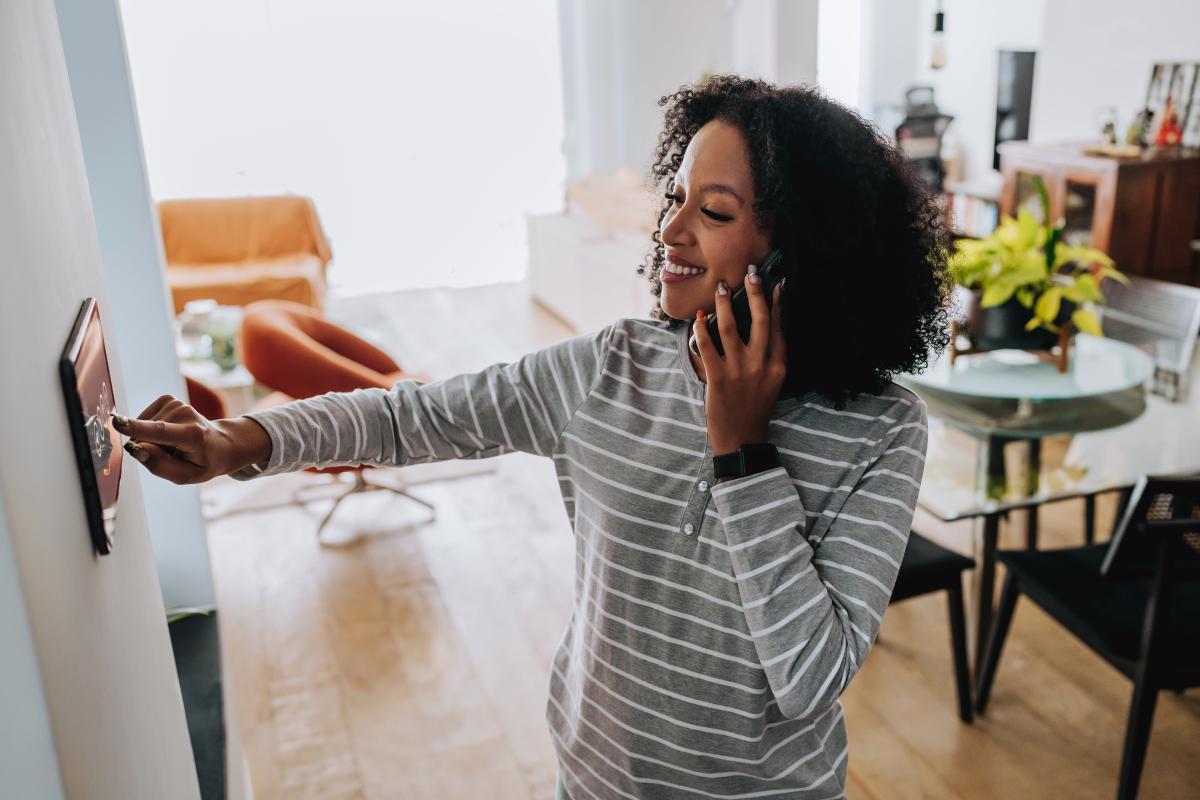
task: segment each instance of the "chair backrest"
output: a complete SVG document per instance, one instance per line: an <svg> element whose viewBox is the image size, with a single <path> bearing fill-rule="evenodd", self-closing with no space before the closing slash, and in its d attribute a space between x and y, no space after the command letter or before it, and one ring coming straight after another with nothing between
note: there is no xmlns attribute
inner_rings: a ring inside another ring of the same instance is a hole
<svg viewBox="0 0 1200 800"><path fill-rule="evenodd" d="M1153 391L1173 401L1183 401L1188 387L1188 373L1197 338L1200 333L1200 288L1134 276L1127 285L1111 280L1105 282L1103 289L1106 301L1098 309L1105 335L1143 348L1155 358L1156 368Z"/></svg>
<svg viewBox="0 0 1200 800"><path fill-rule="evenodd" d="M1187 576L1200 575L1200 472L1167 476L1142 476L1133 490L1123 515L1115 530L1101 567L1101 574L1107 577L1134 577L1150 575L1156 571L1163 548L1167 547L1173 573Z"/></svg>
<svg viewBox="0 0 1200 800"><path fill-rule="evenodd" d="M298 399L310 397L330 391L348 392L358 388L390 388L393 383L392 375L401 369L387 353L348 330L326 320L305 306L280 300L262 300L245 307L240 335L241 355L245 367L259 383Z"/></svg>
<svg viewBox="0 0 1200 800"><path fill-rule="evenodd" d="M332 257L327 239L318 219L315 207L310 198L294 195L164 200L157 203L167 266L243 263L257 261L275 261L307 256L319 258L323 268Z"/></svg>

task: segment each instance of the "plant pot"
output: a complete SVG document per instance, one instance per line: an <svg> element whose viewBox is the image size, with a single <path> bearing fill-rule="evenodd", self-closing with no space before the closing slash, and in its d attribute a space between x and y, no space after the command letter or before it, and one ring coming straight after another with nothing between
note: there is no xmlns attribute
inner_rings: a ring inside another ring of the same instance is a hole
<svg viewBox="0 0 1200 800"><path fill-rule="evenodd" d="M966 323L965 330L973 347L982 350L1010 349L1039 350L1048 350L1058 343L1058 334L1039 328L1026 331L1025 327L1033 313L1032 309L1024 307L1015 297L998 306L986 308L981 307L982 292L972 290L966 308ZM1055 323L1059 326L1068 323L1075 304L1063 299Z"/></svg>

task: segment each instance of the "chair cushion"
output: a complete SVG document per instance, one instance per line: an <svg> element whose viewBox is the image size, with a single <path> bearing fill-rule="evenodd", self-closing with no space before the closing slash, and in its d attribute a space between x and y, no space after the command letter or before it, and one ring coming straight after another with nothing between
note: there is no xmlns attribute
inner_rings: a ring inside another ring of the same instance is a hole
<svg viewBox="0 0 1200 800"><path fill-rule="evenodd" d="M179 199L159 201L158 209L167 265L268 261L310 255L318 257L322 270L333 257L311 198L295 195L219 198Z"/></svg>
<svg viewBox="0 0 1200 800"><path fill-rule="evenodd" d="M1042 551L1004 551L998 558L1017 579L1020 590L1092 648L1119 666L1136 660L1140 655L1142 631L1149 590L1149 580L1112 580L1100 576L1100 568L1108 543L1082 547ZM1200 617L1200 581L1191 579L1176 582L1171 611L1170 660L1176 667L1200 668L1200 646L1195 628Z"/></svg>
<svg viewBox="0 0 1200 800"><path fill-rule="evenodd" d="M258 300L269 299L289 300L319 310L323 305L326 288L322 264L318 258L310 256L269 262L243 263L227 263L200 265L172 265L166 269L176 313L180 312L189 300L211 298L224 305L245 306Z"/></svg>
<svg viewBox="0 0 1200 800"><path fill-rule="evenodd" d="M963 570L973 568L974 562L970 559L935 543L912 530L909 537L891 600L895 602L912 597L946 589L961 580L960 576Z"/></svg>

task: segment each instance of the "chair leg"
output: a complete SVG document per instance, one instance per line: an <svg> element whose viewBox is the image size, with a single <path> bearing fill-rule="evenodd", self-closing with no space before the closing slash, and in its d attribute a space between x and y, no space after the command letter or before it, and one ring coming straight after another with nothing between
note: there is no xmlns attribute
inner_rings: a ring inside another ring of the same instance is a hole
<svg viewBox="0 0 1200 800"><path fill-rule="evenodd" d="M1096 495L1087 495L1084 499L1084 538L1085 544L1090 545L1094 543L1095 537L1095 519Z"/></svg>
<svg viewBox="0 0 1200 800"><path fill-rule="evenodd" d="M340 504L347 498L356 493L364 491L365 483L361 481L361 476L356 473L356 480L354 485L338 496L337 496L332 505L320 522L316 530L316 535L318 540L323 529L331 519Z"/></svg>
<svg viewBox="0 0 1200 800"><path fill-rule="evenodd" d="M957 578L954 584L947 589L949 611L952 651L955 672L956 690L960 720L969 724L973 721L970 678L967 657L967 642L961 578Z"/></svg>
<svg viewBox="0 0 1200 800"><path fill-rule="evenodd" d="M1135 684L1128 720L1118 788L1118 800L1136 798L1144 763L1158 692L1157 688L1149 679L1145 668L1139 670Z"/></svg>
<svg viewBox="0 0 1200 800"><path fill-rule="evenodd" d="M977 713L984 713L989 698L991 687L1019 594L1019 588L1014 575L1010 572L1006 576L998 608L990 630L984 661L976 666L978 672L976 690L975 709Z"/></svg>

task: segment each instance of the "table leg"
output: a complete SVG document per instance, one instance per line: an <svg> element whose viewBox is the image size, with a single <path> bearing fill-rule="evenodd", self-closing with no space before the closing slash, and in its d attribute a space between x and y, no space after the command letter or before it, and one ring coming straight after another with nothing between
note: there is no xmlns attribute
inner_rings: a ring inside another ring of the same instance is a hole
<svg viewBox="0 0 1200 800"><path fill-rule="evenodd" d="M1040 465L1041 443L1040 439L1031 439L1028 443L1027 472L1026 476L1027 482L1026 491L1031 494L1036 494L1040 487ZM1038 516L1039 506L1035 504L1028 507L1026 511L1026 538L1025 545L1027 550L1036 550L1038 539Z"/></svg>
<svg viewBox="0 0 1200 800"><path fill-rule="evenodd" d="M974 622L973 629L975 657L973 667L973 674L978 675L985 655L986 642L990 629L994 604L994 592L998 535L1000 518L998 514L990 514L983 517L982 524L977 526L977 536L976 547L977 561L974 578L975 589L974 596Z"/></svg>

